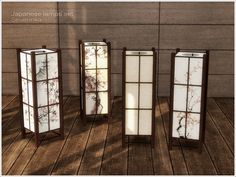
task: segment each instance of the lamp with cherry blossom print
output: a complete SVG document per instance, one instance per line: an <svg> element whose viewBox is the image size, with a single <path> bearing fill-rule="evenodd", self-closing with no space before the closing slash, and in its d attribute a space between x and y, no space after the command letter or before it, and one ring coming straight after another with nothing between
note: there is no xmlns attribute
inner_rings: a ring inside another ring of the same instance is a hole
<svg viewBox="0 0 236 177"><path fill-rule="evenodd" d="M206 107L207 90L208 76L208 70L209 52L207 51L202 52L192 51L183 51L177 48L176 53L172 53L171 61L171 65L170 100L170 111L169 144L170 150L174 144L179 140L182 145L192 146L197 146L201 147L204 140L205 129Z"/></svg>
<svg viewBox="0 0 236 177"><path fill-rule="evenodd" d="M110 55L111 47L110 42L107 43L105 39L102 41L85 41L79 40L79 52L80 60L79 58L80 66L80 95L81 97L80 102L81 118L85 123L89 118L94 117L110 117L110 113L111 87L111 75L110 71L111 53Z"/></svg>

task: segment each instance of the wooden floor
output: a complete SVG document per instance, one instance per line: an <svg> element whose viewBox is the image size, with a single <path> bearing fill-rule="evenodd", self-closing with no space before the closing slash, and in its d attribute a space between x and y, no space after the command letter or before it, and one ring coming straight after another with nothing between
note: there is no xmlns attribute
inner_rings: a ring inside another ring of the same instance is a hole
<svg viewBox="0 0 236 177"><path fill-rule="evenodd" d="M234 98L208 98L206 128L205 141L201 154L197 148L184 147L180 144L169 151L167 147L169 113L168 98L159 97L156 108L156 145L154 149L147 143L129 143L122 149L121 128L121 98L116 98L113 103L112 117L109 121L101 120L91 121L85 127L79 118L79 97L64 97L65 139L56 138L52 138L52 134L48 134L42 137L45 139L41 144L39 148L35 147L33 135L29 135L25 140L21 138L19 123L19 105L17 97L8 96L4 96L2 106L2 173L11 175L30 174L81 174L85 175L90 174L157 174L163 174L167 175L174 174L234 174Z"/></svg>

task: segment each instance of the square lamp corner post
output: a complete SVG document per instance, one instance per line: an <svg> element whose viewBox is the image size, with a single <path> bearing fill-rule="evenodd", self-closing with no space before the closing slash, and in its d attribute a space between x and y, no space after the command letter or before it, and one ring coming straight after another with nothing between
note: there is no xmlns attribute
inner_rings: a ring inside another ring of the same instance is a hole
<svg viewBox="0 0 236 177"><path fill-rule="evenodd" d="M122 126L122 143L124 147L126 138L126 137L131 136L146 137L149 135L152 147L154 147L155 141L155 112L156 90L156 52L154 47L152 50L128 50L125 48L123 49L122 84L122 95L123 105L122 111L123 115Z"/></svg>
<svg viewBox="0 0 236 177"><path fill-rule="evenodd" d="M80 95L81 97L80 102L81 118L85 124L88 118L92 116L95 117L105 117L109 118L111 115L111 44L104 39L101 41L85 41L79 40L79 63L80 67L79 71L80 75Z"/></svg>
<svg viewBox="0 0 236 177"><path fill-rule="evenodd" d="M201 149L202 145L204 141L205 131L205 126L207 98L208 72L209 55L209 51L205 51L201 52L197 51L183 51L177 48L176 53L171 53L171 65L170 98L170 114L169 137L169 148L171 149L173 144L178 140L186 146L197 146Z"/></svg>
<svg viewBox="0 0 236 177"><path fill-rule="evenodd" d="M21 49L17 49L18 72L19 94L20 101L21 127L22 137L24 138L27 133L33 132L35 136L36 145L39 146L40 142L40 135L47 132L51 131L63 137L64 136L63 113L63 102L61 60L61 49L54 50L46 49L46 46L42 46L42 49L25 50Z"/></svg>

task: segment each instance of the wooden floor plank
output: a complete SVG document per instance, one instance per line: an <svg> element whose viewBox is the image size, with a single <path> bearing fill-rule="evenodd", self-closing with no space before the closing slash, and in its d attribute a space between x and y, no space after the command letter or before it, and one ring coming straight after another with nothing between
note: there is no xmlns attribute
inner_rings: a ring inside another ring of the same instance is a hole
<svg viewBox="0 0 236 177"><path fill-rule="evenodd" d="M28 142L25 147L21 153L18 149L18 153L19 155L17 159L16 158L14 164L12 165L7 174L10 175L19 175L23 173L23 171L31 159L34 153L36 152L37 148L35 145L35 139L34 139L32 134L28 136L29 141ZM66 100L67 102L68 97L64 97L63 99L63 103L65 107ZM25 140L23 139L20 141L24 142ZM41 137L43 138L46 136L44 135ZM25 163L22 163L23 162Z"/></svg>
<svg viewBox="0 0 236 177"><path fill-rule="evenodd" d="M231 175L235 174L234 173L234 157L231 152L229 148L226 144L222 137L217 129L208 113L207 114L206 121L205 144L208 151L213 161L216 168L218 174Z"/></svg>
<svg viewBox="0 0 236 177"><path fill-rule="evenodd" d="M128 147L126 143L125 147L123 147L122 146L122 105L121 99L117 99L114 103L112 109L112 117L109 121L109 126L108 131L107 140L104 152L104 156L102 164L101 174L104 175L127 175L127 165Z"/></svg>
<svg viewBox="0 0 236 177"><path fill-rule="evenodd" d="M185 157L186 165L188 166L188 170L190 175L216 175L217 173L217 172L211 159L207 151L205 146L203 146L201 152L200 152L199 148L193 147L185 147L183 148L183 152Z"/></svg>
<svg viewBox="0 0 236 177"><path fill-rule="evenodd" d="M12 121L6 126L2 129L2 153L4 153L10 146L14 141L18 135L19 137L20 135L20 118L19 111L15 116L14 114L12 118L11 116Z"/></svg>
<svg viewBox="0 0 236 177"><path fill-rule="evenodd" d="M234 153L234 131L233 127L229 122L225 115L224 114L219 108L215 102L213 98L209 98L207 102L207 110L216 126L219 130L224 139L229 147L232 153L233 151Z"/></svg>
<svg viewBox="0 0 236 177"><path fill-rule="evenodd" d="M39 175L47 174L51 174L52 170L59 155L64 145L73 125L75 122L76 116L78 115L79 109L79 97L71 97L64 108L64 126L65 138L61 140L61 137L58 137L50 138L51 134L47 134L45 140L46 138L46 140L42 142L30 161L26 168L24 169L23 174L26 175L41 174Z"/></svg>
<svg viewBox="0 0 236 177"><path fill-rule="evenodd" d="M69 136L63 149L52 173L54 175L76 175L79 167L81 163L83 154L86 146L86 143L88 139L90 130L92 126L92 122L88 122L87 124L83 124L80 118L78 118L75 123Z"/></svg>
<svg viewBox="0 0 236 177"><path fill-rule="evenodd" d="M15 97L13 101L6 107L2 110L2 131L3 131L7 130L9 125L13 122L14 118L14 117L18 112L19 114L19 97Z"/></svg>
<svg viewBox="0 0 236 177"><path fill-rule="evenodd" d="M2 158L4 162L2 166L2 172L5 176L6 175L12 166L15 162L18 157L25 147L32 137L33 136L29 136L23 139L22 138L20 134L19 134L16 139L5 152L2 157Z"/></svg>
<svg viewBox="0 0 236 177"><path fill-rule="evenodd" d="M156 119L155 127L156 125L155 140L155 148L153 149L152 150L154 166L154 171L155 175L172 175L173 173L173 172L170 155L168 148L168 146L167 139L168 139L163 126L162 116L160 112L161 111L160 108L159 103L157 100L156 106L155 113L156 111L156 116L155 121Z"/></svg>
<svg viewBox="0 0 236 177"><path fill-rule="evenodd" d="M214 99L219 107L229 120L232 126L234 127L234 99L230 98L214 98Z"/></svg>
<svg viewBox="0 0 236 177"><path fill-rule="evenodd" d="M172 164L173 172L176 175L186 175L188 174L188 170L186 165L184 157L180 144L178 146L174 146L173 145L172 150L169 151ZM163 97L160 97L158 98L159 102L160 110L163 123L164 123L164 127L166 135L166 137L169 137L169 120L170 122L169 113L169 108L168 99Z"/></svg>
<svg viewBox="0 0 236 177"><path fill-rule="evenodd" d="M234 141L232 133L234 131L231 120L234 114L233 99L223 98L209 99L207 110L208 110L206 122L206 137L201 154L198 149L180 146L174 146L172 150L168 151L167 145L169 124L169 112L168 99L161 97L156 112L156 146L153 150L149 143L127 143L127 147L122 148L121 121L121 99L115 102L113 109L112 119L107 122L106 120L96 120L92 126L92 121L85 126L77 118L79 110L79 98L73 98L69 99L64 108L65 112L65 139L63 140L56 138L48 140L52 134L47 134L39 149L35 147L34 138L28 135L26 139L21 139L19 119L19 104L18 97L5 107L2 115L4 120L3 124L2 141L3 157L2 166L2 173L9 175L32 174L59 174L91 174L115 175L138 174L161 174L165 175L172 174L211 175L217 174L234 175L234 154L233 147Z"/></svg>
<svg viewBox="0 0 236 177"><path fill-rule="evenodd" d="M90 135L88 141L84 155L82 161L81 165L78 172L79 175L98 175L100 172L104 150L105 143L107 134L108 127L108 123L107 119L101 118L100 120L98 116L94 121Z"/></svg>
<svg viewBox="0 0 236 177"><path fill-rule="evenodd" d="M12 101L18 96L2 96L2 109L6 108L11 102Z"/></svg>
<svg viewBox="0 0 236 177"><path fill-rule="evenodd" d="M128 175L154 175L153 162L151 151L151 146L149 142L149 144L141 143L131 143L129 144L128 153Z"/></svg>

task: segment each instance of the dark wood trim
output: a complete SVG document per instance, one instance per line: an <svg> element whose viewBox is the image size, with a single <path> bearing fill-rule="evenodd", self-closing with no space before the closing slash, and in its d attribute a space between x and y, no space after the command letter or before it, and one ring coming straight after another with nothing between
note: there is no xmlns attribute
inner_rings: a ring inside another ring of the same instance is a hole
<svg viewBox="0 0 236 177"><path fill-rule="evenodd" d="M125 147L125 124L126 120L125 117L126 113L125 112L125 98L126 96L125 92L126 86L125 82L126 78L125 80L126 74L126 59L125 61L126 55L126 49L127 51L126 47L123 48L122 57L122 146Z"/></svg>
<svg viewBox="0 0 236 177"><path fill-rule="evenodd" d="M21 49L17 49L17 57L18 73L18 78L19 94L20 108L19 113L20 111L20 118L21 130L22 138L25 138L26 133L25 130L24 126L23 107L22 92L22 86L21 71L21 62L20 55Z"/></svg>
<svg viewBox="0 0 236 177"><path fill-rule="evenodd" d="M169 125L169 148L171 151L172 147L172 130L173 126L172 128L173 122L173 103L174 87L174 80L175 66L174 68L175 64L175 57L176 53L172 53L171 54L171 71L170 86L170 105L169 118L170 116ZM177 48L176 52L179 50Z"/></svg>
<svg viewBox="0 0 236 177"><path fill-rule="evenodd" d="M61 49L57 49L58 57L58 74L59 80L58 78L59 90L59 101L60 117L60 134L63 139L64 137L64 117L63 102L63 87L62 72L62 64L61 53Z"/></svg>
<svg viewBox="0 0 236 177"><path fill-rule="evenodd" d="M37 90L36 73L36 69L35 52L32 52L31 55L32 72L32 79L33 95L34 112L34 119L35 133L34 131L35 136L36 146L38 147L40 143L39 131L39 127L38 123L39 125L38 112L38 107Z"/></svg>
<svg viewBox="0 0 236 177"><path fill-rule="evenodd" d="M156 71L157 65L156 67L157 63L157 53L155 49L156 48L152 48L153 54L153 82L152 86L153 86L152 90L153 94L152 97L153 97L152 102L152 138L151 142L153 149L155 146L155 130L156 132L155 128L156 124L155 123L155 114L156 100L156 96L159 94L155 91L157 91L156 86L157 88L157 82L156 84L157 79L156 77L156 73L159 73Z"/></svg>

